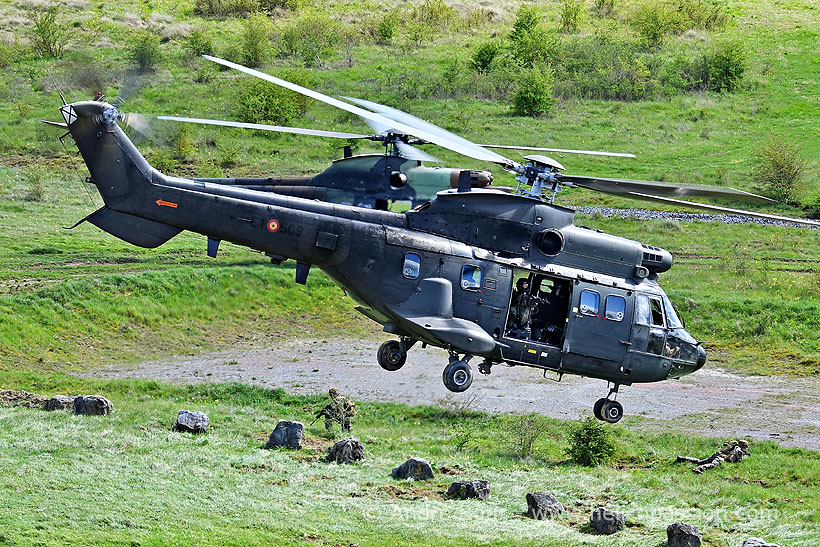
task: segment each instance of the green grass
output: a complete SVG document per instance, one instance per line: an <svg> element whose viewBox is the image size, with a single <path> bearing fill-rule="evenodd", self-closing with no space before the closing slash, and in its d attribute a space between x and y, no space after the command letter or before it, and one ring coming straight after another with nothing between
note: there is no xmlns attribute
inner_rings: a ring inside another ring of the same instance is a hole
<svg viewBox="0 0 820 547"><path fill-rule="evenodd" d="M116 412L106 417L85 417L17 408L0 408L0 497L7 510L0 514L0 542L10 545L56 545L74 541L110 545L285 544L462 545L484 543L503 545L659 545L665 542L665 526L680 519L698 525L708 546L733 546L753 535L789 546L811 545L818 533L820 458L817 453L781 448L770 442L752 443L752 457L739 464L727 464L698 477L688 465L672 463L678 454L709 455L722 441L665 433L635 433L613 425L619 452L612 466L585 468L572 463L564 454L571 424L551 419L549 431L536 442L534 458L519 459L509 438L509 418L467 411L460 414L438 407L407 407L395 404L361 403L354 434L365 443L367 459L359 465L339 466L320 461L331 442L320 423L307 430L307 448L297 452L260 449L278 419L309 420L323 403L322 397L292 396L280 391L233 384L174 386L142 381L96 381L63 376L5 372L0 385L20 387L43 394L101 392L113 401ZM438 474L431 482L417 483L393 480L389 471L410 456L426 457L438 468L449 465L458 475ZM611 538L591 536L585 524L591 511L600 504L627 514L628 529ZM549 522L524 518L526 492L552 491L567 508L567 513ZM491 498L488 502L443 500L442 494L452 480L479 478L492 482ZM213 425L208 434L193 436L170 431L178 409L205 410ZM471 429L472 440L465 451L455 450L455 427Z"/></svg>

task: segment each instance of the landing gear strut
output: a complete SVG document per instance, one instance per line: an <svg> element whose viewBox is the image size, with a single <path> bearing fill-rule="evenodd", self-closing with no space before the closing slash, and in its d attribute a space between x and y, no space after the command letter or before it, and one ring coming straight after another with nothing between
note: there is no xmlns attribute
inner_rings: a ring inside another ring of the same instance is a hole
<svg viewBox="0 0 820 547"><path fill-rule="evenodd" d="M450 352L450 362L444 370L442 377L445 387L452 392L462 392L468 389L472 382L473 377L472 370L468 362L473 356L466 353L463 359L459 359L455 352Z"/></svg>
<svg viewBox="0 0 820 547"><path fill-rule="evenodd" d="M417 341L404 337L399 340L389 340L383 343L379 348L377 354L377 359L380 366L384 369L390 371L394 371L398 370L405 364L407 356L407 352Z"/></svg>
<svg viewBox="0 0 820 547"><path fill-rule="evenodd" d="M619 384L614 384L606 398L602 398L595 402L593 409L594 414L597 419L611 423L617 423L623 416L623 407L619 402L613 399L608 398L613 395L617 396Z"/></svg>

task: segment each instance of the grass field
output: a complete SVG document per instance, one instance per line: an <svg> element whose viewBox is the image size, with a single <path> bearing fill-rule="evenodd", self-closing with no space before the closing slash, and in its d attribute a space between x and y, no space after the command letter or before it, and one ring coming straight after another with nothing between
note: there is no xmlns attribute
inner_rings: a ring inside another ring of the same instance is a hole
<svg viewBox="0 0 820 547"><path fill-rule="evenodd" d="M306 448L298 452L260 449L278 419L308 420L324 402L320 397L293 397L282 392L233 384L178 387L138 381L90 381L62 376L3 373L3 380L40 393L102 392L113 400L116 412L106 417L86 417L21 408L0 408L0 497L6 510L0 514L0 543L11 545L55 545L78 541L98 545L345 545L353 543L361 545L581 545L664 546L666 525L682 520L699 526L707 546L734 546L750 536L761 536L785 546L813 546L820 531L820 456L814 452L781 448L770 442L752 443L751 458L695 476L688 464L673 463L678 454L709 455L721 442L669 433L632 433L618 426L612 428L619 451L611 466L581 467L565 455L571 423L546 419L547 432L536 441L532 458L517 457L516 418L443 408L361 403L353 433L366 444L366 461L347 466L325 463L321 458L340 431L328 437L321 423L307 430ZM526 492L552 491L568 511L551 521L526 519ZM615 536L594 536L587 525L590 511L601 504L627 515L627 528ZM487 502L445 500L442 495L451 481L481 479L492 482L491 498ZM434 480L419 483L391 479L390 470L412 456L427 458L438 471ZM213 426L207 434L193 436L169 430L181 408L205 410Z"/></svg>

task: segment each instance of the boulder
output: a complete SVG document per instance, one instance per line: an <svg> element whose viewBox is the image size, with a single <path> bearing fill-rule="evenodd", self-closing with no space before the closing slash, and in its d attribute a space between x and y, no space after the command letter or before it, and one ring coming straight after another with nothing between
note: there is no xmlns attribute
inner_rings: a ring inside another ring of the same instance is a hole
<svg viewBox="0 0 820 547"><path fill-rule="evenodd" d="M276 426L264 448L269 449L279 447L298 450L302 448L302 445L304 425L300 422L283 420L279 420Z"/></svg>
<svg viewBox="0 0 820 547"><path fill-rule="evenodd" d="M552 493L536 492L526 494L526 499L528 507L527 516L534 519L543 520L556 516L564 512L565 508Z"/></svg>
<svg viewBox="0 0 820 547"><path fill-rule="evenodd" d="M610 535L622 530L625 526L625 515L613 512L603 507L597 507L592 513L590 517L590 525L597 534Z"/></svg>
<svg viewBox="0 0 820 547"><path fill-rule="evenodd" d="M410 458L397 468L393 469L392 474L393 478L404 479L411 478L415 480L423 480L432 479L434 475L430 464L427 460L420 458Z"/></svg>
<svg viewBox="0 0 820 547"><path fill-rule="evenodd" d="M328 462L335 462L338 464L349 464L364 459L364 446L360 441L354 438L348 438L336 442L329 450L326 458Z"/></svg>
<svg viewBox="0 0 820 547"><path fill-rule="evenodd" d="M55 395L46 402L45 409L47 411L67 410L71 410L77 397L75 396L59 395Z"/></svg>
<svg viewBox="0 0 820 547"><path fill-rule="evenodd" d="M12 406L28 408L44 408L47 402L47 398L21 390L8 390L0 389L0 405L5 406Z"/></svg>
<svg viewBox="0 0 820 547"><path fill-rule="evenodd" d="M490 493L490 482L482 480L474 480L472 481L454 481L449 487L446 493L446 497L452 499L467 499L474 498L482 500L488 500Z"/></svg>
<svg viewBox="0 0 820 547"><path fill-rule="evenodd" d="M697 527L691 524L681 522L677 522L667 526L667 547L701 547L702 541L702 536Z"/></svg>
<svg viewBox="0 0 820 547"><path fill-rule="evenodd" d="M186 410L180 410L174 428L177 431L197 434L206 432L209 426L209 420L206 414L197 410L193 412Z"/></svg>
<svg viewBox="0 0 820 547"><path fill-rule="evenodd" d="M113 404L106 398L100 395L91 395L89 396L78 396L73 403L73 411L75 414L90 415L106 415L113 411Z"/></svg>
<svg viewBox="0 0 820 547"><path fill-rule="evenodd" d="M751 537L742 543L740 547L780 547L779 545L772 543L767 542L760 538L755 537Z"/></svg>

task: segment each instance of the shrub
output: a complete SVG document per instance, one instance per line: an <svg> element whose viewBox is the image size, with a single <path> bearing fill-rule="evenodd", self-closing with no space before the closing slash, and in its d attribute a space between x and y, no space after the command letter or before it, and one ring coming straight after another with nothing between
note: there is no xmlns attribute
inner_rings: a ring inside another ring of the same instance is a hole
<svg viewBox="0 0 820 547"><path fill-rule="evenodd" d="M160 39L156 34L146 30L138 33L134 36L133 41L128 51L128 57L131 62L135 64L140 71L144 72L153 70L161 58L160 47L159 49Z"/></svg>
<svg viewBox="0 0 820 547"><path fill-rule="evenodd" d="M183 160L193 151L194 147L190 137L190 126L185 123L177 123L170 134L168 143L176 160Z"/></svg>
<svg viewBox="0 0 820 547"><path fill-rule="evenodd" d="M299 0L258 0L261 9L270 11L275 9L296 10L299 6Z"/></svg>
<svg viewBox="0 0 820 547"><path fill-rule="evenodd" d="M33 25L32 32L32 43L35 50L40 56L51 56L57 58L61 58L70 39L69 29L57 22L58 9L57 6L51 6L46 10L34 15L32 21Z"/></svg>
<svg viewBox="0 0 820 547"><path fill-rule="evenodd" d="M560 11L561 15L561 28L563 32L570 33L577 32L584 14L584 4L582 0L563 0Z"/></svg>
<svg viewBox="0 0 820 547"><path fill-rule="evenodd" d="M731 92L736 90L743 78L746 66L746 53L740 41L736 40L720 42L713 49L707 53L705 61L706 66L707 86L711 91L726 91Z"/></svg>
<svg viewBox="0 0 820 547"><path fill-rule="evenodd" d="M568 456L572 458L576 463L586 466L593 466L606 463L614 457L616 452L615 442L609 429L601 422L591 417L587 417L578 424L570 434L569 439L569 445L566 451Z"/></svg>
<svg viewBox="0 0 820 547"><path fill-rule="evenodd" d="M501 47L497 41L493 40L482 43L478 46L473 53L470 60L470 68L479 72L487 72L500 51Z"/></svg>
<svg viewBox="0 0 820 547"><path fill-rule="evenodd" d="M526 33L538 26L541 20L541 13L535 6L529 5L520 7L516 15L516 19L513 24L513 29L509 37L511 41L516 42Z"/></svg>
<svg viewBox="0 0 820 547"><path fill-rule="evenodd" d="M425 0L413 9L412 16L413 19L435 29L440 29L446 27L457 19L458 15L454 8L446 3L442 0Z"/></svg>
<svg viewBox="0 0 820 547"><path fill-rule="evenodd" d="M676 29L677 25L677 12L664 2L655 3L650 1L639 5L634 11L630 19L632 25L647 45L652 47L659 46L663 41L665 37Z"/></svg>
<svg viewBox="0 0 820 547"><path fill-rule="evenodd" d="M391 15L387 14L379 21L376 27L376 38L378 43L383 44L388 44L392 42L396 32L396 24Z"/></svg>
<svg viewBox="0 0 820 547"><path fill-rule="evenodd" d="M338 22L332 19L325 14L309 10L290 22L280 32L280 48L284 54L291 55L299 58L305 66L312 66L321 64L323 58L331 54L340 37L339 26Z"/></svg>
<svg viewBox="0 0 820 547"><path fill-rule="evenodd" d="M281 125L296 116L304 114L312 103L312 99L288 90L277 85L256 78L245 81L237 95L236 105L240 119L245 122ZM284 79L305 87L312 87L313 83L306 70L298 70L279 71L278 76Z"/></svg>
<svg viewBox="0 0 820 547"><path fill-rule="evenodd" d="M25 177L28 188L28 192L24 198L28 201L35 201L40 202L44 200L45 196L44 178L44 171L40 168L32 168L26 173Z"/></svg>
<svg viewBox="0 0 820 547"><path fill-rule="evenodd" d="M757 164L753 172L753 178L760 187L763 192L776 199L787 202L796 200L802 178L806 170L806 161L801 155L800 147L777 136L773 136L764 145L759 148L755 156Z"/></svg>
<svg viewBox="0 0 820 547"><path fill-rule="evenodd" d="M184 45L185 50L194 56L209 55L213 54L213 45L209 36L203 32L195 29L187 38Z"/></svg>
<svg viewBox="0 0 820 547"><path fill-rule="evenodd" d="M553 70L549 66L529 68L524 70L518 80L518 87L513 98L512 110L514 114L522 116L536 116L552 112L554 101L552 94L553 86Z"/></svg>
<svg viewBox="0 0 820 547"><path fill-rule="evenodd" d="M559 42L556 37L542 26L538 25L526 31L522 31L512 43L512 54L514 59L523 67L530 67L548 60L552 52Z"/></svg>
<svg viewBox="0 0 820 547"><path fill-rule="evenodd" d="M249 67L256 68L262 66L268 55L268 51L270 46L268 35L270 27L270 23L267 17L259 13L248 18L243 24L242 41L242 54L243 64Z"/></svg>
<svg viewBox="0 0 820 547"><path fill-rule="evenodd" d="M509 440L511 448L516 455L523 458L532 457L534 444L549 428L549 421L544 417L534 412L526 415L514 415L507 418L506 428L510 435Z"/></svg>
<svg viewBox="0 0 820 547"><path fill-rule="evenodd" d="M700 0L677 0L676 10L679 17L679 30L693 29L716 30L724 27L728 21L728 15L725 9L725 3Z"/></svg>
<svg viewBox="0 0 820 547"><path fill-rule="evenodd" d="M616 0L594 0L592 11L599 17L613 17L616 12Z"/></svg>
<svg viewBox="0 0 820 547"><path fill-rule="evenodd" d="M211 16L219 18L236 17L246 17L260 9L259 0L196 0L195 13L205 16Z"/></svg>
<svg viewBox="0 0 820 547"><path fill-rule="evenodd" d="M216 73L216 69L209 65L204 65L198 68L194 74L193 79L197 83L206 84L212 81Z"/></svg>

